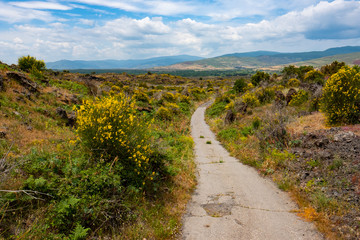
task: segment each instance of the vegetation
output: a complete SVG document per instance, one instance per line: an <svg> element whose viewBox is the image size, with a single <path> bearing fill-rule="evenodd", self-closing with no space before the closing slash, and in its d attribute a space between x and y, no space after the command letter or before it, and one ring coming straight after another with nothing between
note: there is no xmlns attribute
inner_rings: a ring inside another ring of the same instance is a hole
<svg viewBox="0 0 360 240"><path fill-rule="evenodd" d="M284 68L281 75L268 81L264 84L259 84L261 77L259 72L252 77L252 86L245 87L243 91L235 91L236 83L223 89L222 94L217 96L213 104L206 111L208 123L216 133L220 141L230 152L234 156L244 163L255 167L265 176L271 177L278 185L282 189L290 192L297 201L301 208L299 215L316 223L318 227L330 239L356 239L360 233L359 225L352 217L356 216L360 211L357 205L358 197L356 190L343 190L351 188L357 189L357 177L360 173L357 169L357 154L351 150L360 140L352 133L347 133L345 129L358 129L354 126L326 129L335 125L358 123L360 119L359 96L360 86L358 82L359 67L346 67L338 68L342 63L334 62L319 71L310 66L297 67L293 66L288 66ZM345 140L338 140L338 136L355 136ZM233 114L232 118L227 118L230 114L224 109L230 109ZM318 112L320 106L324 114ZM337 221L332 219L344 219Z"/></svg>
<svg viewBox="0 0 360 240"><path fill-rule="evenodd" d="M24 56L19 58L18 61L18 65L21 70L29 72L32 71L41 71L45 69L45 62L41 60L38 60L34 57L27 55L29 56Z"/></svg>
<svg viewBox="0 0 360 240"><path fill-rule="evenodd" d="M348 123L352 124L360 122L360 69L357 67L350 68L348 67L342 67L338 72L334 74L328 79L324 88L323 95L321 102L321 108L325 113L327 117L327 121L331 124Z"/></svg>
<svg viewBox="0 0 360 240"><path fill-rule="evenodd" d="M226 148L244 163L256 167L262 174L272 178L281 189L290 191L301 207L299 215L315 222L328 238L358 238L360 231L356 218L360 212L358 205L359 171L356 150L360 140L347 130L357 128L351 125L345 127L340 125L358 123L360 118L360 92L359 67L345 67L343 63L335 62L318 70L310 66L286 66L280 76L258 71L252 76L247 76L249 71L237 70L234 75L248 78L225 77L225 72L212 72L222 77L186 78L153 71L134 75L123 73L84 74L46 70L35 58L29 56L18 59L30 66L18 72L4 64L0 65L0 196L0 238L9 239L107 239L171 239L176 237L181 228L181 217L195 183L195 175L193 159L193 142L190 136L190 118L195 107L212 96L216 99L206 112L208 122ZM341 126L327 130L331 126ZM319 106L324 114L318 112Z"/></svg>
<svg viewBox="0 0 360 240"><path fill-rule="evenodd" d="M0 71L3 86L0 90L0 186L0 238L49 239L85 239L89 238L166 239L174 237L181 228L180 219L195 182L192 148L194 143L190 137L190 117L195 105L195 101L207 99L208 93L200 86L201 82L170 75L149 74L134 76L127 74L116 74L88 75L49 71L45 69L38 70L39 78L33 78L33 73L21 73L18 78L13 78L17 73L4 64ZM157 113L162 109L168 109L170 117L164 121L162 115ZM224 81L211 83L215 88Z"/></svg>

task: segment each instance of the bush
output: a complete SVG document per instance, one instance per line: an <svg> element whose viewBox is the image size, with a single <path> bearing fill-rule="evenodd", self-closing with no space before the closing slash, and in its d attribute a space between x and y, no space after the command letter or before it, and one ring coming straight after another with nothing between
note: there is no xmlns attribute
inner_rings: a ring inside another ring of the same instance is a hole
<svg viewBox="0 0 360 240"><path fill-rule="evenodd" d="M147 129L149 125L136 115L136 111L134 107L134 103L122 93L118 95L109 97L94 101L85 101L77 112L77 119L78 127L76 131L81 138L84 144L92 153L94 157L98 161L113 162L111 163L119 165L123 168L119 173L126 182L123 183L126 185L132 185L138 187L144 185L146 181L151 180L153 171L149 157L151 156L152 151L148 142L148 137Z"/></svg>
<svg viewBox="0 0 360 240"><path fill-rule="evenodd" d="M312 70L308 72L307 72L304 78L304 81L310 83L316 83L322 85L324 84L324 74L321 72L316 70Z"/></svg>
<svg viewBox="0 0 360 240"><path fill-rule="evenodd" d="M245 88L247 87L247 84L244 78L239 78L241 79L237 79L234 84L233 89L234 91L238 93L242 93L245 92Z"/></svg>
<svg viewBox="0 0 360 240"><path fill-rule="evenodd" d="M290 87L298 87L300 84L301 83L300 80L299 80L295 78L292 78L288 80L287 85Z"/></svg>
<svg viewBox="0 0 360 240"><path fill-rule="evenodd" d="M337 73L332 75L327 81L323 90L323 96L320 103L321 110L326 114L327 120L329 124L349 123L351 124L359 122L360 112L360 74L358 66L351 68L347 66L338 71Z"/></svg>
<svg viewBox="0 0 360 240"><path fill-rule="evenodd" d="M267 73L259 71L257 71L256 74L254 74L251 78L251 83L255 86L256 86L262 81L266 81L270 80L270 75Z"/></svg>
<svg viewBox="0 0 360 240"><path fill-rule="evenodd" d="M27 55L29 56L24 56L19 58L18 61L19 68L24 71L30 72L31 71L37 72L45 69L45 62L41 60L38 60L34 57Z"/></svg>
<svg viewBox="0 0 360 240"><path fill-rule="evenodd" d="M164 120L170 120L172 119L172 115L173 115L171 111L167 108L165 107L161 107L156 111L156 115L159 119Z"/></svg>
<svg viewBox="0 0 360 240"><path fill-rule="evenodd" d="M309 99L309 95L308 92L305 91L301 89L294 95L293 94L291 101L289 103L290 106L299 106L304 103Z"/></svg>
<svg viewBox="0 0 360 240"><path fill-rule="evenodd" d="M161 100L163 101L172 102L176 102L176 100L175 95L169 92L166 92L162 95Z"/></svg>
<svg viewBox="0 0 360 240"><path fill-rule="evenodd" d="M254 93L246 92L248 93L245 93L242 97L243 102L247 104L247 105L251 107L255 107L260 105L260 101L259 100Z"/></svg>

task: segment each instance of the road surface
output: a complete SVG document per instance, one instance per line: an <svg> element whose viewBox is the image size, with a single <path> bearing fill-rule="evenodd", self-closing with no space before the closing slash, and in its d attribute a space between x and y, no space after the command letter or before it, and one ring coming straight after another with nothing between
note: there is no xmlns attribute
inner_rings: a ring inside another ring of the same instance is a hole
<svg viewBox="0 0 360 240"><path fill-rule="evenodd" d="M316 230L313 224L304 221L293 212L298 208L283 191L278 189L273 182L260 176L253 168L241 164L237 159L230 157L228 152L220 145L204 120L204 114L206 107L211 103L206 103L198 108L192 117L191 123L192 133L195 144L195 150L198 174L198 184L183 220L182 238L189 240L195 239L204 240L258 239L290 240L295 239L324 239ZM211 144L206 143L211 140Z"/></svg>

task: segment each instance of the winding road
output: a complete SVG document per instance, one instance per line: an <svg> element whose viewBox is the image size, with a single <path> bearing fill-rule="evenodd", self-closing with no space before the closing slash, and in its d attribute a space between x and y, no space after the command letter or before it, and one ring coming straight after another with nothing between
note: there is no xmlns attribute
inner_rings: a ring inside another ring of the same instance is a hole
<svg viewBox="0 0 360 240"><path fill-rule="evenodd" d="M199 107L193 115L191 122L192 134L195 144L195 150L198 173L198 184L183 220L182 239L212 240L229 239L273 239L280 240L305 239L314 240L323 238L312 224L304 221L294 213L297 207L284 192L278 189L272 181L259 176L256 170L242 164L236 159L230 156L228 152L222 147L204 120L205 108L212 103L208 102ZM211 144L206 143L211 140Z"/></svg>

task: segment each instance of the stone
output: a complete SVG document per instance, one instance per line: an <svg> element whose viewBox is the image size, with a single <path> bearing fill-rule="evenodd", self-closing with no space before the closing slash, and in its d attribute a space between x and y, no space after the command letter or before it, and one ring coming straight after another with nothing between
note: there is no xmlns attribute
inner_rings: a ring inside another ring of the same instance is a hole
<svg viewBox="0 0 360 240"><path fill-rule="evenodd" d="M294 88L290 88L287 94L286 95L286 105L288 105L291 100L292 100L293 96L297 94L297 92Z"/></svg>
<svg viewBox="0 0 360 240"><path fill-rule="evenodd" d="M16 80L16 81L30 91L30 92L35 93L39 93L39 91L37 83L31 80L24 74L16 72L7 72L6 74L8 78Z"/></svg>
<svg viewBox="0 0 360 240"><path fill-rule="evenodd" d="M235 119L235 114L231 111L233 110L228 110L226 115L225 118L225 123L227 124L231 124Z"/></svg>

